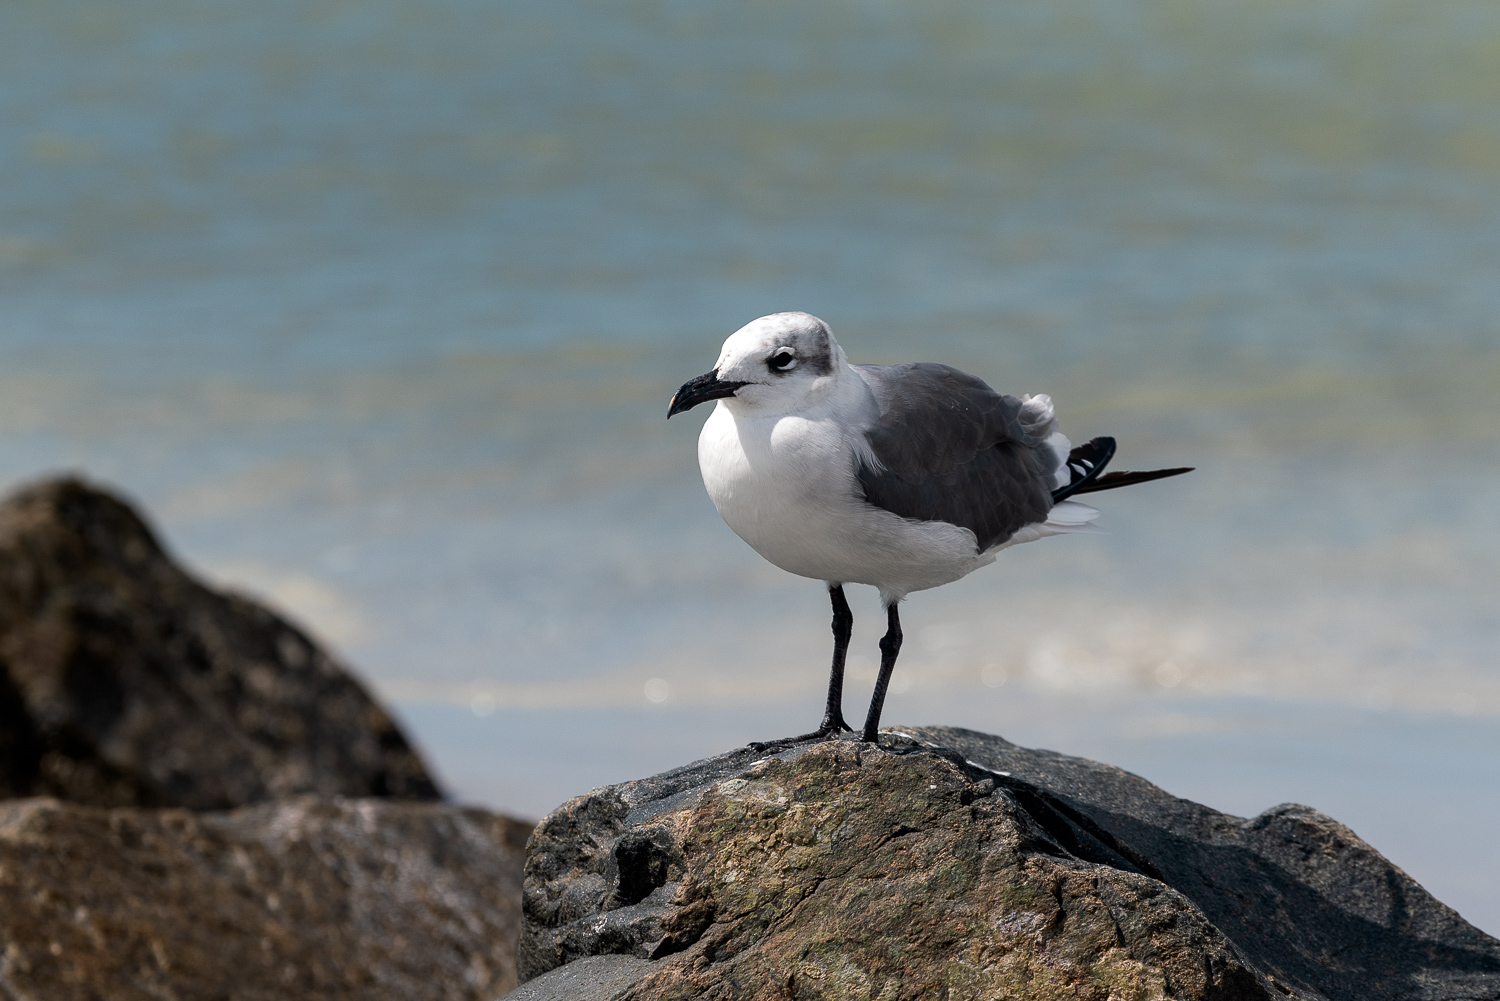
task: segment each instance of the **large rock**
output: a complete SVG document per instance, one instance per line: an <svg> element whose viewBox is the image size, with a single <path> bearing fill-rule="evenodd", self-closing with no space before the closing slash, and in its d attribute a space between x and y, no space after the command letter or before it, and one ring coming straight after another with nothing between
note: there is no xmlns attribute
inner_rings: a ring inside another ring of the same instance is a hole
<svg viewBox="0 0 1500 1001"><path fill-rule="evenodd" d="M378 799L328 801L306 797L219 813L79 806L45 798L0 802L0 995L6 998L138 1001L229 999L249 1001L489 1001L516 985L515 956L525 825L478 810Z"/></svg>
<svg viewBox="0 0 1500 1001"><path fill-rule="evenodd" d="M222 809L297 794L437 799L438 788L395 724L348 673L293 625L249 599L208 589L173 563L138 515L114 497L74 480L57 480L23 490L0 505L0 796L49 795L81 803Z"/></svg>
<svg viewBox="0 0 1500 1001"><path fill-rule="evenodd" d="M537 826L527 860L520 970L524 983L512 1001L635 999L1151 999L1500 999L1500 943L1473 928L1336 821L1306 807L1283 805L1247 821L1175 797L1119 769L956 729L928 728L886 734L879 748L845 739L796 748L765 758L747 749L571 800Z"/></svg>
<svg viewBox="0 0 1500 1001"><path fill-rule="evenodd" d="M6 998L151 999L486 1001L515 986L523 848L530 824L438 802L438 788L395 724L350 675L295 627L253 601L205 588L171 561L141 519L122 502L75 480L33 486L0 505L0 797L37 797L0 802L0 995Z"/></svg>

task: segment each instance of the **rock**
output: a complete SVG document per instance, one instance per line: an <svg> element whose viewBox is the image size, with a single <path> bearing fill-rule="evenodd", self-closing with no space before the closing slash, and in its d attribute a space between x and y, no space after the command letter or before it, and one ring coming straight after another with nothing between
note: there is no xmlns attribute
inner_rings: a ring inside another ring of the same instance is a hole
<svg viewBox="0 0 1500 1001"><path fill-rule="evenodd" d="M841 739L765 756L745 749L571 800L537 826L527 858L518 999L969 999L1317 999L1360 1001L1500 998L1500 943L1473 928L1336 821L1306 807L1285 805L1245 821L1178 798L1119 769L953 728L920 728L885 734L881 748Z"/></svg>
<svg viewBox="0 0 1500 1001"><path fill-rule="evenodd" d="M436 800L439 789L396 725L347 672L297 628L254 601L208 589L172 562L140 517L121 501L74 479L46 482L15 494L0 506L0 796L49 795L80 803L221 809L297 794Z"/></svg>
<svg viewBox="0 0 1500 1001"><path fill-rule="evenodd" d="M647 960L619 954L603 954L583 957L545 973L505 996L505 1001L552 1001L565 997L570 1001L609 1001L644 975L649 965Z"/></svg>
<svg viewBox="0 0 1500 1001"><path fill-rule="evenodd" d="M24 490L0 506L0 797L50 796L0 802L0 994L7 998L158 999L488 1001L515 986L522 864L529 824L437 802L438 788L396 725L345 670L292 625L253 601L208 589L173 563L141 519L121 501L76 481L63 479Z"/></svg>
<svg viewBox="0 0 1500 1001"><path fill-rule="evenodd" d="M60 998L147 1001L224 998L239 1001L488 1001L515 986L514 944L520 921L519 897L526 825L478 810L380 799L327 800L305 797L218 813L82 806L45 798L0 802L0 994L7 998Z"/></svg>

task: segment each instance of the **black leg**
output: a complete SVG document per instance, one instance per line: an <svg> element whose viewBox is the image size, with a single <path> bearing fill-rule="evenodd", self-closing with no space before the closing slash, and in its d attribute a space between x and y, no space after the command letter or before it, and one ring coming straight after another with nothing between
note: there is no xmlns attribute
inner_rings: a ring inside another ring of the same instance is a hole
<svg viewBox="0 0 1500 1001"><path fill-rule="evenodd" d="M902 635L897 608L897 603L893 601L887 608L888 616L888 630L879 645L882 657L879 672L862 735L863 741L874 742L878 741L878 727L886 692L902 642Z"/></svg>
<svg viewBox="0 0 1500 1001"><path fill-rule="evenodd" d="M842 716L842 692L847 651L852 633L853 617L841 584L830 588L830 595L833 611L832 628L835 641L825 713L823 720L817 733L823 734L852 730Z"/></svg>
<svg viewBox="0 0 1500 1001"><path fill-rule="evenodd" d="M832 627L834 636L834 649L825 714L819 728L813 732L794 737L765 742L753 742L750 746L760 749L768 747L823 739L842 731L853 731L842 715L842 694L846 657L852 631L853 617L841 585L832 585L829 590L833 611Z"/></svg>

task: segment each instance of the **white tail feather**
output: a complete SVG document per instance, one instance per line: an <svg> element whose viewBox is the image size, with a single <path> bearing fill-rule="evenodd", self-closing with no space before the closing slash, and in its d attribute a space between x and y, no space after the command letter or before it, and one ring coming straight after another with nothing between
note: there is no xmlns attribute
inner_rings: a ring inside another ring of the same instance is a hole
<svg viewBox="0 0 1500 1001"><path fill-rule="evenodd" d="M1066 500L1054 505L1051 509L1045 524L1067 531L1078 531L1099 530L1090 524L1100 516L1100 511L1088 505L1073 501Z"/></svg>
<svg viewBox="0 0 1500 1001"><path fill-rule="evenodd" d="M1009 539L988 551L994 553L1002 549L1051 536L1063 534L1107 534L1105 530L1091 524L1100 514L1098 509L1073 501L1063 501L1053 506L1046 521L1026 525L1013 534Z"/></svg>

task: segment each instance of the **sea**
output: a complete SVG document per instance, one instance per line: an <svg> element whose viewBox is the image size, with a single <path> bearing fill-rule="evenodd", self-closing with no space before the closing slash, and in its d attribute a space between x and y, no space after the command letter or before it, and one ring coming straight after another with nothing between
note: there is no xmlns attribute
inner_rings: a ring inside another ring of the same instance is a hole
<svg viewBox="0 0 1500 1001"><path fill-rule="evenodd" d="M0 487L77 473L142 505L171 551L205 580L265 599L331 647L395 713L455 798L535 819L573 795L817 723L831 644L824 587L769 566L721 524L697 477L695 439L707 409L664 420L675 387L712 367L723 338L757 315L796 308L824 317L854 362L938 361L976 373L1004 393L1049 393L1073 441L1114 435L1120 468L1194 465L1192 475L1096 496L1107 535L1053 538L1013 549L963 582L910 596L886 721L963 726L1132 769L1177 794L1244 817L1292 800L1333 814L1476 925L1500 935L1500 322L1500 7L1487 0L927 0L692 0L135 0L12 0L0 7ZM847 715L862 719L883 624L873 590L857 587Z"/></svg>

